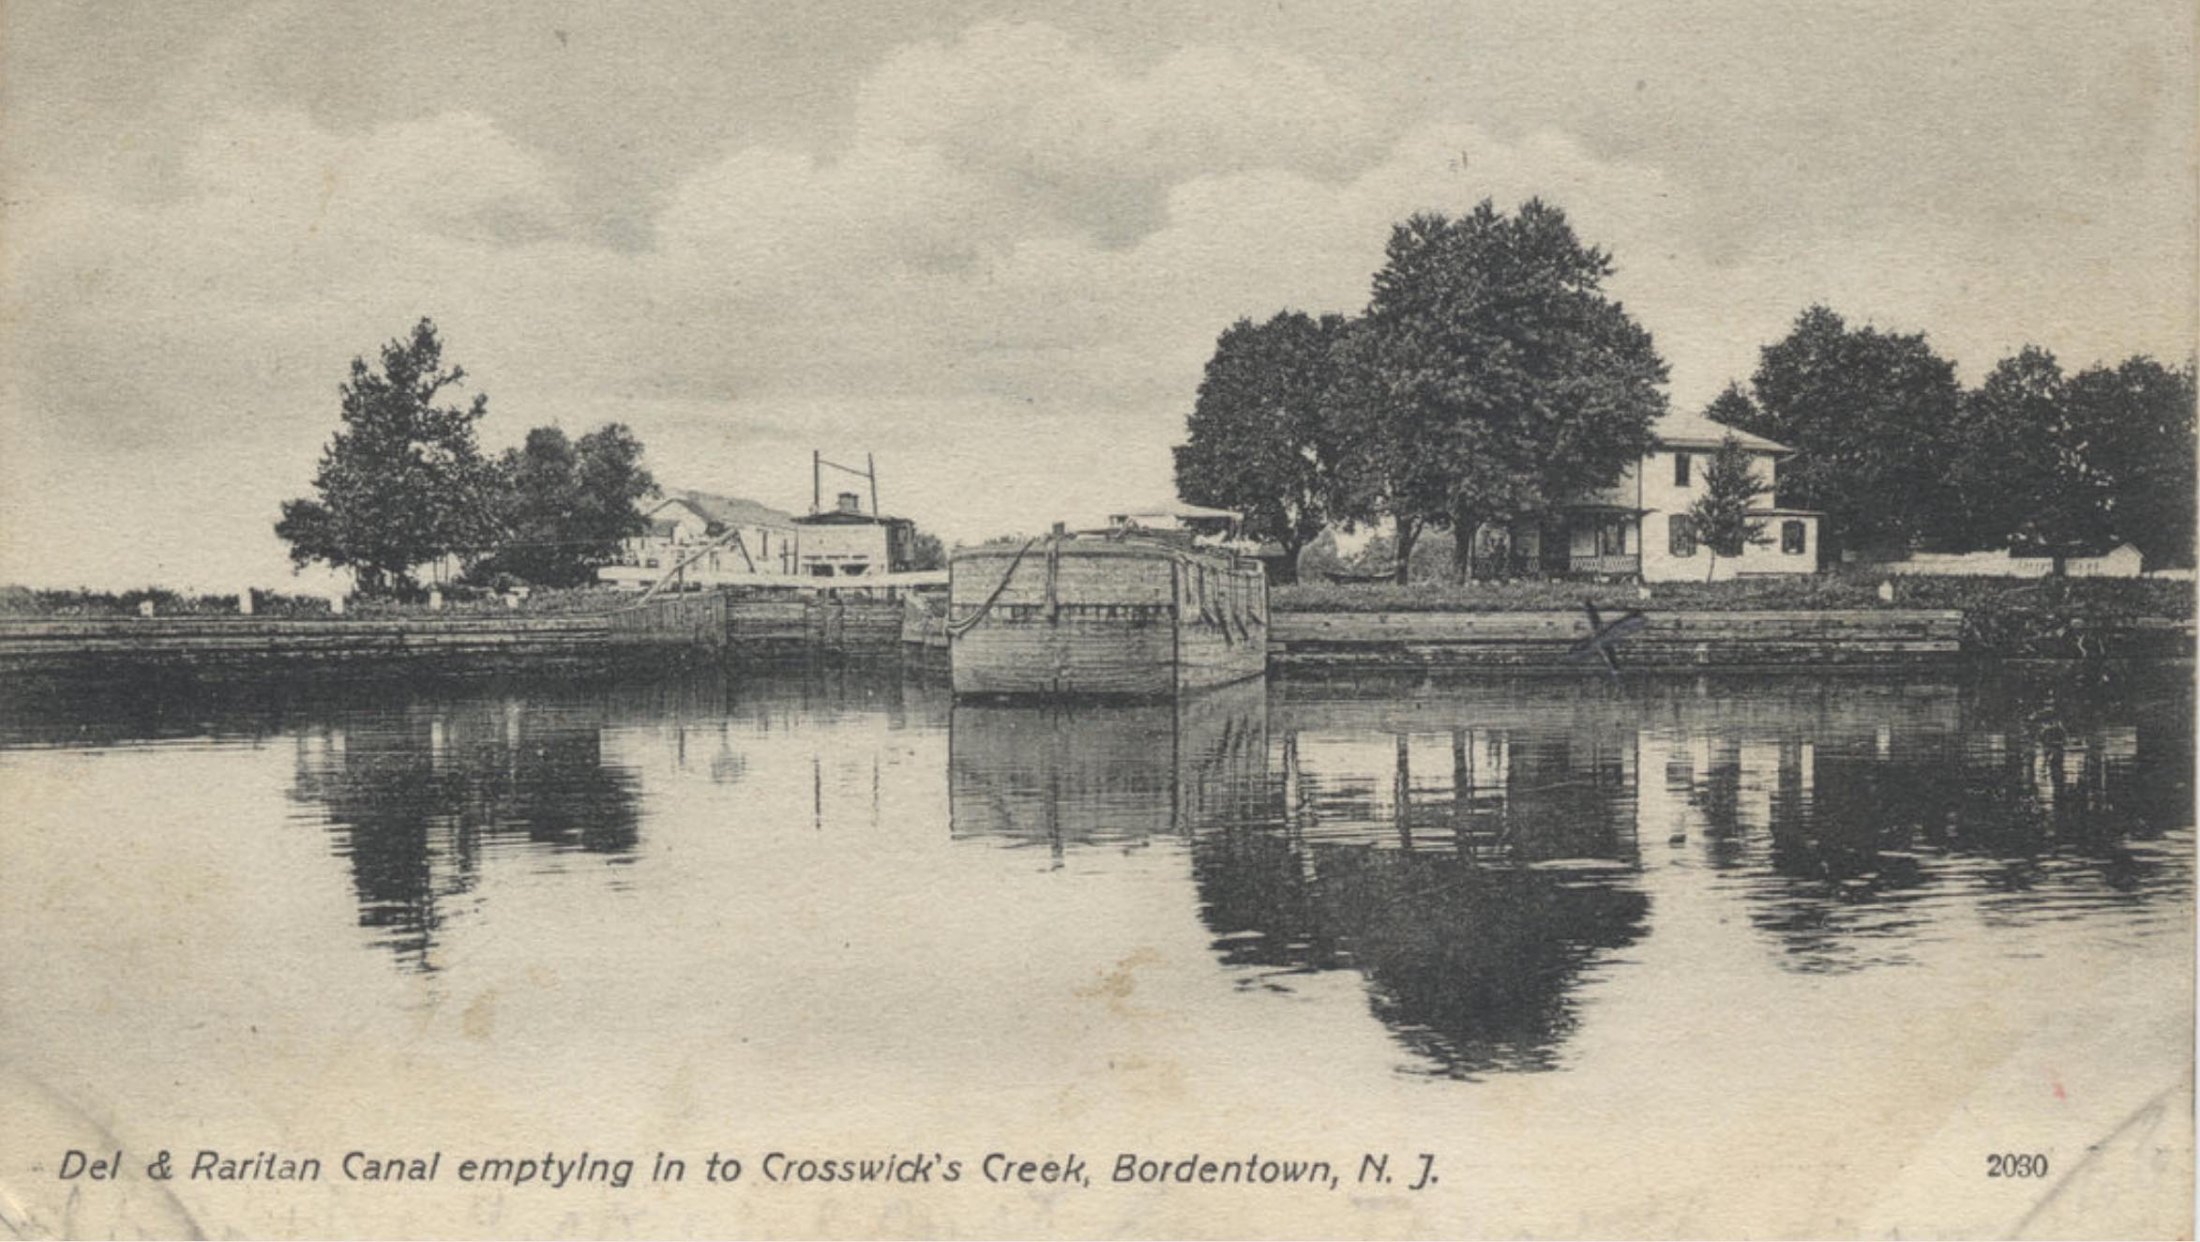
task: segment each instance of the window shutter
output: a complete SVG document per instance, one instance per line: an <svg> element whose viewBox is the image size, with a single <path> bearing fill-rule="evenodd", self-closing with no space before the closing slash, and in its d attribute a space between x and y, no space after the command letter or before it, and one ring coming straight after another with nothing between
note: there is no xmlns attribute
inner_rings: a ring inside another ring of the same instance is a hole
<svg viewBox="0 0 2200 1242"><path fill-rule="evenodd" d="M1689 558L1695 554L1697 541L1693 518L1684 514L1676 514L1669 517L1669 552L1675 558Z"/></svg>

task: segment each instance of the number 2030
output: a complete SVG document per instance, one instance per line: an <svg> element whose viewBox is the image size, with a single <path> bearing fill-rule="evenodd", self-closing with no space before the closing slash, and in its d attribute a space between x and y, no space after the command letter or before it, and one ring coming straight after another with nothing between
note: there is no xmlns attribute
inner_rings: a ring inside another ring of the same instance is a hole
<svg viewBox="0 0 2200 1242"><path fill-rule="evenodd" d="M1992 1178L2043 1178L2049 1173L2049 1159L2045 1153L2004 1153L1987 1155L1987 1177Z"/></svg>

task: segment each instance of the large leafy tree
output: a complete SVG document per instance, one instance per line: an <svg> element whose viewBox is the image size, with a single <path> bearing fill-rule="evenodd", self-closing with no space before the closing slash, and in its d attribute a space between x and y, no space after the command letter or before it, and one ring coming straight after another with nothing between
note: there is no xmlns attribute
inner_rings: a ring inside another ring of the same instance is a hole
<svg viewBox="0 0 2200 1242"><path fill-rule="evenodd" d="M2051 353L2028 346L1999 362L1978 387L1963 394L1944 443L1949 504L1944 513L1946 543L1956 548L2004 548L2019 539L2080 540L2098 536L2099 507L2075 470L2077 462L2070 452L2064 373Z"/></svg>
<svg viewBox="0 0 2200 1242"><path fill-rule="evenodd" d="M1760 418L1760 412L1756 403L1739 384L1730 382L1705 408L1704 415L1709 420L1731 427L1748 428Z"/></svg>
<svg viewBox="0 0 2200 1242"><path fill-rule="evenodd" d="M1335 367L1331 388L1324 399L1324 419L1338 448L1332 516L1349 523L1387 519L1392 527L1389 537L1370 544L1366 552L1370 564L1388 564L1395 583L1409 582L1423 532L1446 521L1451 481L1439 449L1440 425L1392 396L1386 387L1377 334L1364 318L1351 321L1332 350Z"/></svg>
<svg viewBox="0 0 2200 1242"><path fill-rule="evenodd" d="M500 539L495 555L475 571L509 574L540 586L571 586L591 582L596 567L616 553L621 540L646 528L638 503L658 490L651 474L641 465L643 446L625 425L611 422L573 441L556 426L531 429L522 447L508 450L498 464Z"/></svg>
<svg viewBox="0 0 2200 1242"><path fill-rule="evenodd" d="M1417 215L1394 228L1366 316L1366 388L1358 402L1374 413L1389 463L1414 477L1442 479L1440 493L1415 495L1410 489L1389 498L1392 516L1454 530L1457 574L1467 577L1477 529L1545 509L1613 483L1649 447L1652 422L1666 410L1666 368L1647 333L1602 287L1614 268L1606 251L1582 243L1560 209L1533 199L1508 216L1486 200L1463 216Z"/></svg>
<svg viewBox="0 0 2200 1242"><path fill-rule="evenodd" d="M1334 382L1333 348L1345 329L1345 320L1333 315L1317 318L1287 310L1258 325L1243 318L1222 333L1207 364L1188 423L1188 442L1173 449L1178 494L1188 502L1231 509L1243 514L1245 534L1277 543L1285 553L1283 574L1293 574L1300 551L1335 517L1339 447L1323 403Z"/></svg>
<svg viewBox="0 0 2200 1242"><path fill-rule="evenodd" d="M1933 352L1923 335L1882 332L1870 326L1852 330L1836 312L1816 304L1802 313L1786 338L1763 348L1753 382L1758 412L1743 428L1766 435L1799 450L1780 475L1781 502L1826 511L1832 537L1851 545L1947 542L1949 505L1944 453L1961 394L1952 363Z"/></svg>
<svg viewBox="0 0 2200 1242"><path fill-rule="evenodd" d="M349 380L340 386L340 427L324 450L313 483L316 496L284 501L276 528L297 566L314 561L352 570L360 589L370 594L411 591L415 566L482 545L491 531L494 470L478 449L474 425L487 413L487 396L478 393L465 406L445 402L445 393L464 379L463 368L443 366L442 346L433 323L423 317L408 336L383 346L379 371L355 357Z"/></svg>
<svg viewBox="0 0 2200 1242"><path fill-rule="evenodd" d="M2065 486L2094 498L2100 525L2110 536L2133 543L2150 566L2191 565L2194 559L2195 485L2195 370L2191 359L2181 368L2170 368L2147 356L2134 356L2115 367L2097 366L2070 378L2064 395L2067 423Z"/></svg>

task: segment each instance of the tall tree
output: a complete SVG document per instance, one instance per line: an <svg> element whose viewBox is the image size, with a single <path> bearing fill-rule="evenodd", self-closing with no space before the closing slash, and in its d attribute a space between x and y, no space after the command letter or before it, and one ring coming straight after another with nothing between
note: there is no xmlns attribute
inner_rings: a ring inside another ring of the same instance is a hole
<svg viewBox="0 0 2200 1242"><path fill-rule="evenodd" d="M2068 468L2078 477L2070 485L2094 495L2106 533L2137 546L2150 567L2193 564L2195 524L2195 368L2190 358L2182 368L2169 368L2149 356L2133 356L2114 368L2095 366L2069 379L2065 396L2068 424Z"/></svg>
<svg viewBox="0 0 2200 1242"><path fill-rule="evenodd" d="M384 345L379 372L355 357L349 380L340 386L340 427L324 450L314 479L315 497L284 501L276 528L297 566L314 561L352 570L361 591L372 593L412 590L414 567L481 544L490 532L493 470L479 451L474 426L487 412L487 395L476 394L468 405L437 404L445 392L465 379L463 368L442 366L442 346L432 321L422 318L407 338Z"/></svg>
<svg viewBox="0 0 2200 1242"><path fill-rule="evenodd" d="M1434 514L1439 522L1447 511L1450 481L1436 444L1437 423L1391 397L1385 385L1376 333L1364 318L1350 321L1331 352L1335 363L1331 387L1324 399L1324 421L1337 452L1332 499L1333 517L1348 524L1387 518L1393 528L1386 545L1380 539L1366 550L1375 564L1379 546L1388 546L1392 579L1402 585L1410 580L1416 549Z"/></svg>
<svg viewBox="0 0 2200 1242"><path fill-rule="evenodd" d="M1946 543L1957 549L2003 549L2018 539L2074 540L2095 536L2099 507L2073 468L2076 464L2069 452L2064 373L2051 353L2029 345L1997 364L1977 389L1963 393L1945 445L1948 492Z"/></svg>
<svg viewBox="0 0 2200 1242"><path fill-rule="evenodd" d="M657 491L652 475L641 465L642 445L625 425L612 422L582 436L576 444L556 426L531 429L522 446L507 451L498 464L500 540L493 556L475 568L475 573L508 573L527 582L547 586L573 586L593 581L594 569L616 553L621 540L646 528L637 503Z"/></svg>
<svg viewBox="0 0 2200 1242"><path fill-rule="evenodd" d="M1944 478L1945 446L1960 394L1953 365L1933 352L1922 334L1885 333L1869 326L1852 330L1836 312L1816 304L1801 314L1787 337L1762 349L1753 383L1759 411L1743 428L1784 442L1798 450L1780 477L1781 503L1825 510L1834 539L1853 545L1942 542L1949 503Z"/></svg>
<svg viewBox="0 0 2200 1242"><path fill-rule="evenodd" d="M1174 449L1176 486L1184 501L1239 511L1247 535L1277 543L1285 553L1284 574L1294 574L1299 552L1331 521L1337 454L1324 413L1323 398L1333 385L1332 347L1344 330L1344 319L1333 315L1316 318L1288 310L1259 325L1243 318L1222 333L1208 362L1188 424L1188 442Z"/></svg>
<svg viewBox="0 0 2200 1242"><path fill-rule="evenodd" d="M1761 417L1758 405L1739 384L1731 382L1705 408L1704 417L1714 422L1733 427L1747 428Z"/></svg>
<svg viewBox="0 0 2200 1242"><path fill-rule="evenodd" d="M1651 424L1666 410L1666 368L1646 332L1602 288L1614 268L1606 251L1581 243L1561 209L1532 199L1509 217L1486 200L1464 216L1417 215L1394 228L1366 317L1374 391L1365 398L1380 413L1391 452L1444 479L1440 501L1401 497L1392 512L1454 530L1456 572L1467 578L1477 528L1552 507L1613 483L1649 446Z"/></svg>
<svg viewBox="0 0 2200 1242"><path fill-rule="evenodd" d="M1739 558L1747 545L1766 542L1765 521L1750 516L1757 498L1771 489L1753 470L1753 456L1733 435L1727 436L1706 467L1702 491L1690 505L1689 514L1698 536L1710 553L1706 580L1714 576L1719 558Z"/></svg>

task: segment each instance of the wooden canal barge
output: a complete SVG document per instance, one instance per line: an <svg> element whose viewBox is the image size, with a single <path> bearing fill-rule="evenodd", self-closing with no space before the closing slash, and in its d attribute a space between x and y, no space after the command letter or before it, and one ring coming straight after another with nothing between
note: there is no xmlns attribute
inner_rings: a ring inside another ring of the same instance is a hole
<svg viewBox="0 0 2200 1242"><path fill-rule="evenodd" d="M950 560L947 625L951 679L957 696L1153 699L1252 678L1265 672L1269 616L1265 572L1257 560L1182 539L1148 533L1058 534L1025 542L959 550Z"/></svg>

